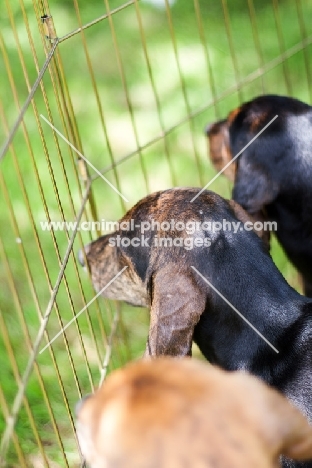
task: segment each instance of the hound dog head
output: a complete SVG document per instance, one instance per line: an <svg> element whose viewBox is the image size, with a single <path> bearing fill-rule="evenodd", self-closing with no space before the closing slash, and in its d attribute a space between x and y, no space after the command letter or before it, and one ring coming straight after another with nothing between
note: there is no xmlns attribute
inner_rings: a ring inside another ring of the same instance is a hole
<svg viewBox="0 0 312 468"><path fill-rule="evenodd" d="M225 175L234 180L233 197L240 205L257 218L267 218L277 223L276 234L288 257L300 272L303 278L305 294L312 297L312 215L311 211L312 197L312 161L311 157L312 141L312 107L298 100L288 97L268 95L258 97L229 113L228 118L210 125L206 129L209 142L211 159L218 172L226 167Z"/></svg>
<svg viewBox="0 0 312 468"><path fill-rule="evenodd" d="M191 203L192 198L199 194L199 189L190 189L175 188L150 195L140 201L121 219L118 230L111 234L103 236L85 247L85 254L79 253L80 262L84 265L84 258L86 258L95 289L108 298L126 301L137 306L148 306L151 310L150 328L146 354L157 355L190 355L194 329L206 307L208 297L201 279L192 269L192 265L198 265L199 260L205 262L205 267L216 260L218 256L222 257L221 246L225 238L233 244L235 235L232 228L225 232L216 228L214 223L233 222L246 222L249 218L245 211L233 201L227 201L213 192L205 191ZM249 232L245 234L253 236L260 242L255 233ZM210 245L213 251L210 258Z"/></svg>
<svg viewBox="0 0 312 468"><path fill-rule="evenodd" d="M234 159L224 172L229 179L234 181L233 199L243 206L250 214L256 214L275 200L286 191L290 191L300 184L297 175L299 165L301 171L305 172L304 163L298 156L305 152L307 157L311 153L312 134L311 136L312 118L311 107L301 101L288 97L272 95L265 95L256 98L231 111L226 119L207 126L206 133L208 137L211 159L218 172ZM269 123L271 124L249 145L252 139ZM239 157L235 158L240 153Z"/></svg>
<svg viewBox="0 0 312 468"><path fill-rule="evenodd" d="M95 394L77 404L77 433L82 452L91 468L175 468L232 467L277 468L279 454L298 459L312 458L312 428L302 414L280 394L246 373L238 372L229 373L212 366L189 359L167 358L138 361L112 373Z"/></svg>

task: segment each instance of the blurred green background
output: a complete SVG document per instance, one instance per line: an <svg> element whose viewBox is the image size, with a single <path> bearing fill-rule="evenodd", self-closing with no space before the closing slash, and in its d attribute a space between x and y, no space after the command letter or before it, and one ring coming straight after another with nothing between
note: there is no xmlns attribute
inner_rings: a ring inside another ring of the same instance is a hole
<svg viewBox="0 0 312 468"><path fill-rule="evenodd" d="M0 433L4 431L6 413L11 407L29 356L31 347L50 299L66 250L71 232L43 232L40 227L41 220L75 220L85 188L79 175L77 157L40 117L41 113L67 136L98 169L109 168L113 160L118 163L114 169L106 170L105 175L130 202L125 203L100 177L93 181L92 190L98 219L116 220L140 198L153 191L175 186L204 186L215 173L207 156L207 144L203 131L207 123L224 116L241 102L263 93L286 94L311 103L311 46L301 48L303 40L310 40L312 5L308 0L178 0L167 3L163 0L135 2L59 44L55 58L48 69L5 158L0 164L0 379ZM113 303L99 299L66 332L66 343L61 335L54 343L52 348L39 355L26 390L26 395L16 426L16 438L8 453L6 465L39 467L79 466L79 455L74 435L72 421L74 406L80 395L90 392L99 382L101 364L110 351L108 371L142 355L148 328L148 314L146 310ZM123 1L52 0L48 3L28 0L5 1L0 19L1 119L0 136L3 143L44 62L50 43L43 37L40 14L51 13L58 38L122 5ZM75 241L47 328L50 340L95 295L87 274L76 264L75 255L82 244L96 238L98 233L81 231ZM290 284L300 290L298 277L274 239L272 251L273 259ZM223 177L219 177L210 188L229 199L232 185ZM88 204L82 219L90 219L91 210ZM116 333L107 341L119 316ZM48 343L47 335L41 345Z"/></svg>

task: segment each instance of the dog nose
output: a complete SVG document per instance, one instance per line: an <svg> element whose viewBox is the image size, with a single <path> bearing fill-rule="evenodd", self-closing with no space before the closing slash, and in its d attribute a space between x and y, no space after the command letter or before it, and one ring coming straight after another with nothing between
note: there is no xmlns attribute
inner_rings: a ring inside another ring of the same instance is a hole
<svg viewBox="0 0 312 468"><path fill-rule="evenodd" d="M85 248L79 250L78 253L77 258L78 256L78 260L81 266L84 267L85 265L85 256L87 256L91 246L87 245L83 247Z"/></svg>
<svg viewBox="0 0 312 468"><path fill-rule="evenodd" d="M211 130L215 123L214 121L213 123L211 123L207 124L204 130L205 133L208 137Z"/></svg>
<svg viewBox="0 0 312 468"><path fill-rule="evenodd" d="M86 400L87 400L93 395L91 394L87 394L79 400L76 404L75 409L75 414L77 418L79 414L79 411L80 413L82 407Z"/></svg>
<svg viewBox="0 0 312 468"><path fill-rule="evenodd" d="M85 262L83 250L81 248L78 252L78 256L77 254L78 260L79 262L82 267L86 266L85 265Z"/></svg>

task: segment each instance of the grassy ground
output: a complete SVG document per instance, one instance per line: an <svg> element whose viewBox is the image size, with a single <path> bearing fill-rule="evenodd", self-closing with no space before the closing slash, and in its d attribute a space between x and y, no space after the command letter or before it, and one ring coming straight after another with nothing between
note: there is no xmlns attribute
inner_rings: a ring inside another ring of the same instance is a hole
<svg viewBox="0 0 312 468"><path fill-rule="evenodd" d="M309 35L312 5L307 2L280 1L275 17L272 2L255 0L254 11L248 8L253 2L228 0L225 13L221 2L177 0L171 8L171 17L165 8L157 8L144 1L124 9L116 15L85 30L84 35L77 35L59 45L58 52L79 132L82 151L98 169L109 166L112 158L117 161L179 124L166 136L106 173L107 178L117 185L130 202L125 203L99 178L92 184L98 219L116 220L141 197L153 191L174 186L202 186L216 173L209 163L203 128L208 122L225 115L241 101L262 93L288 94L308 102L311 98L304 52L300 52L250 82L245 78L299 42L305 32ZM53 87L53 70L49 69L43 80L44 88L39 89L16 136L13 147L1 164L0 183L0 252L1 314L0 331L1 391L0 434L4 428L6 405L11 406L18 387L16 382L25 369L31 347L40 325L40 315L45 311L65 253L70 232L47 233L40 230L40 220L72 220L80 205L83 188L78 176L75 155L70 153L66 143L53 137L50 127L36 115L41 113L54 122L55 127L65 131L58 105L59 90ZM48 350L40 355L26 391L29 410L25 401L15 430L28 466L66 466L56 432L60 432L69 466L77 466L79 458L71 421L74 405L80 394L89 393L99 380L99 369L107 348L106 337L112 329L116 304L98 300L66 332L66 344L61 336L53 345L53 354ZM21 63L21 55L31 84L37 78L37 71L22 11L18 3L10 6L16 34L8 14L0 17L2 62L1 109L1 142L14 122L18 112L15 96L22 105L28 93ZM47 329L50 339L60 330L59 314L64 325L95 295L89 280L76 264L75 253L82 244L97 236L96 232L81 232L74 245ZM122 321L113 340L109 370L142 355L149 321L147 311L123 305L121 311ZM122 5L123 1L99 2L79 1L80 21L76 14L73 1L52 0L49 5L59 37L103 14L108 3L112 9ZM40 66L45 58L34 10L29 0L25 4L33 44ZM273 259L291 285L299 289L297 274L286 260L277 243L273 242ZM222 176L210 188L226 197L230 197L231 185ZM8 466L23 466L18 462L15 448L12 444L8 456ZM41 453L29 418L34 420L42 445ZM204 106L205 110L189 120L188 115ZM96 100L92 79L96 84L98 95ZM229 20L230 36L225 28Z"/></svg>

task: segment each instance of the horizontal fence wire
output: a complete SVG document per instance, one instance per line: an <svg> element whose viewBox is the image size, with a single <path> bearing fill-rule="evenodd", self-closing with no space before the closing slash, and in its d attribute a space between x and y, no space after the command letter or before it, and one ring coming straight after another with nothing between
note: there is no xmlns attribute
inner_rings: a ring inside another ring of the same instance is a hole
<svg viewBox="0 0 312 468"><path fill-rule="evenodd" d="M312 38L305 25L302 1L297 0L295 5L301 41L287 48L279 2L272 0L272 9L279 52L271 60L266 60L260 36L254 0L248 0L246 9L250 22L257 64L253 71L243 76L240 67L240 52L236 45L231 13L232 1L220 0L226 42L233 79L231 85L220 91L215 73L213 52L209 46L211 33L205 26L205 4L199 0L193 0L193 14L211 96L205 103L194 107L191 103L187 79L180 51L180 39L176 31L174 7L168 0L163 1L164 19L170 42L177 83L180 90L183 115L169 124L163 110L163 98L157 82L143 7L143 1L133 0L113 8L116 2L104 0L105 14L84 23L79 0L73 0L72 7L78 27L60 37L50 18L51 9L47 1L32 1L41 45L29 22L29 10L23 0L18 1L37 76L33 85L18 32L15 13L9 0L4 1L27 94L22 106L19 88L9 55L5 38L0 31L0 49L17 117L12 125L4 107L0 104L0 118L6 139L0 151L0 163L10 168L18 186L20 200L29 224L27 235L32 240L33 256L29 252L15 203L12 199L11 179L0 171L0 188L5 204L8 225L17 242L18 258L27 290L27 309L10 250L0 237L0 255L6 282L26 355L21 366L12 338L12 328L4 308L0 307L0 328L4 351L16 385L13 401L9 401L7 391L0 389L1 412L6 422L0 444L0 465L5 465L11 441L15 452L18 466L54 466L32 404L32 386L38 385L61 466L73 466L71 452L76 451L75 463L84 466L75 432L71 392L79 399L87 388L92 391L103 382L109 370L131 360L127 319L121 304L95 299L91 315L87 305L93 301L92 294L85 289L86 277L91 284L90 274L83 279L74 254L74 245L82 248L87 239L79 229L82 219L88 222L100 218L96 185L103 175L112 172L112 184L122 193L125 185L120 171L129 162L135 162L145 195L151 192L148 151L160 144L170 182L174 186L180 183L172 152L172 138L183 129L194 166L194 184L205 185L205 175L196 133L197 118L211 109L215 118L222 117L221 105L226 98L236 95L239 103L244 100L247 86L259 80L262 92L267 90L267 75L280 65L287 94L293 94L290 59L301 51L308 84L312 75L308 51ZM83 53L85 69L94 98L94 107L99 123L98 131L106 145L106 165L99 169L100 174L92 174L86 163L69 145L65 145L39 115L44 116L83 156L89 146L80 124L63 55L63 47L72 40ZM117 157L114 150L109 129L111 115L105 106L92 51L89 46L89 28L95 28L103 22L111 40L111 57L115 60L123 103L135 149ZM118 24L126 13L131 13L136 26L141 49L141 55L155 108L158 132L143 142L134 104L132 87L128 77L129 71ZM75 228L61 237L52 229L49 233L49 244L42 236L35 213L35 202L25 175L25 165L20 156L20 148L14 141L22 139L33 186L44 218L49 222L57 215L61 221L74 220ZM22 413L26 419L40 459L40 465L30 460L17 423ZM46 363L57 381L57 391L66 415L66 430L59 417L59 403L54 400L47 381ZM76 322L69 331L62 333L59 340L39 355L45 344L50 344L56 330L63 330L69 320ZM43 295L37 286L33 255L35 255L46 289ZM41 150L40 158L35 149L33 133L30 129L30 109ZM81 310L86 307L85 324L75 320L78 303ZM115 211L123 213L128 209L125 201L119 196ZM53 274L46 250L48 246L54 253ZM49 188L42 179L44 172L48 174ZM30 308L34 313L30 322L26 313ZM69 433L74 443L70 445L65 434ZM70 381L64 377L64 362ZM48 30L52 35L48 41L44 36ZM48 85L53 91L53 100L48 90ZM59 352L61 345L63 349L62 359ZM63 314L64 304L66 309L66 320ZM43 23L48 17L50 26ZM96 236L102 233L97 227ZM312 92L308 85L310 100Z"/></svg>

